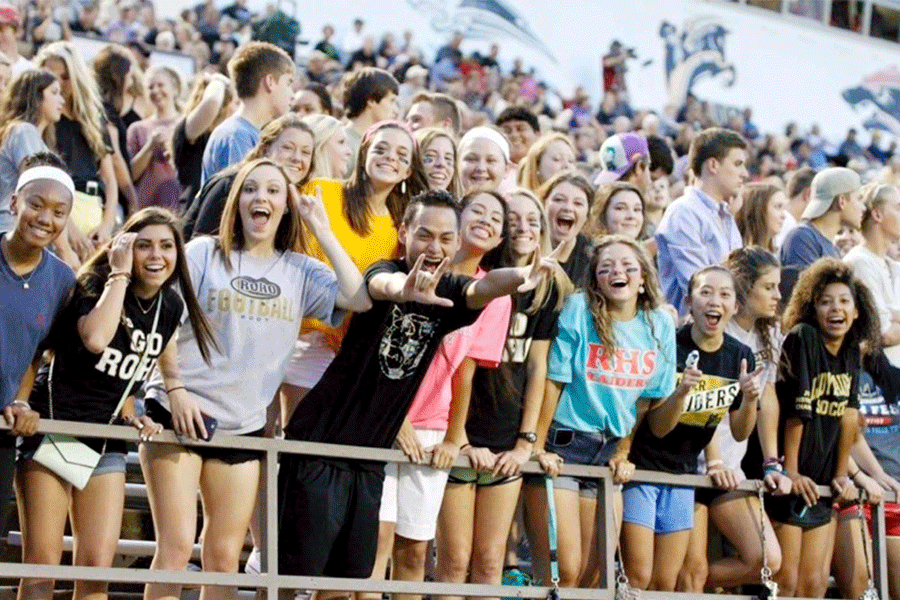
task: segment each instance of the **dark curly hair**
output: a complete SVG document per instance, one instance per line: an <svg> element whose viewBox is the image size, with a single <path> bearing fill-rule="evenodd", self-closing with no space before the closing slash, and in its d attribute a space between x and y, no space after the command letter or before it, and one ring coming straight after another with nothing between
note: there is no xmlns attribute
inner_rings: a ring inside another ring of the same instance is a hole
<svg viewBox="0 0 900 600"><path fill-rule="evenodd" d="M868 355L877 353L881 348L881 333L880 322L874 299L870 291L860 280L855 277L850 266L837 259L823 257L801 272L786 309L783 319L783 331L789 331L799 323L806 323L819 330L819 326L816 316L816 303L828 285L834 283L844 284L850 289L858 314L844 339L844 343L860 344L862 353Z"/></svg>

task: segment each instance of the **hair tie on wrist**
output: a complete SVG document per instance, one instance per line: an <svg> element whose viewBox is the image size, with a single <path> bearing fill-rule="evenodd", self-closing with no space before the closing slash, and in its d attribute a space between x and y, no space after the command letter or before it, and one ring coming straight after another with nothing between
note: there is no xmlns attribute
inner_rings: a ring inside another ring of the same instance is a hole
<svg viewBox="0 0 900 600"><path fill-rule="evenodd" d="M166 393L169 394L174 391L181 389L186 389L186 387L182 385L183 386L177 386L166 390Z"/></svg>

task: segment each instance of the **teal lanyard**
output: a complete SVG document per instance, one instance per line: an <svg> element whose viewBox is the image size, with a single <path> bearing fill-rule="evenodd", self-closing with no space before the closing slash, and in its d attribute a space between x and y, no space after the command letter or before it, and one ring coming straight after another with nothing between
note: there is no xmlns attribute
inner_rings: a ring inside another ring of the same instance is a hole
<svg viewBox="0 0 900 600"><path fill-rule="evenodd" d="M550 477L545 477L545 487L547 495L548 515L548 539L551 581L555 589L558 588L559 578L558 549L557 518L555 504L553 479Z"/></svg>

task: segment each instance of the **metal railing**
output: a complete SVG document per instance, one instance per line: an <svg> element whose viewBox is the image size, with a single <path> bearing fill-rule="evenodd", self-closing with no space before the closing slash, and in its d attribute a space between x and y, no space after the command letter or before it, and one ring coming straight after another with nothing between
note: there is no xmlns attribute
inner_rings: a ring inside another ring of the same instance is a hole
<svg viewBox="0 0 900 600"><path fill-rule="evenodd" d="M277 600L280 589L333 590L438 595L496 597L545 598L551 588L545 586L517 587L496 585L442 583L279 575L267 566L278 564L270 558L277 556L278 541L277 520L267 517L277 514L277 479L278 455L284 453L362 460L407 463L408 459L401 451L384 449L219 434L209 442L196 442L197 445L259 451L263 452L260 494L264 494L264 509L262 513L262 574L256 575L204 572L38 565L17 563L0 563L0 578L26 578L196 585L221 585L264 590L268 600ZM599 482L598 509L600 588L564 588L559 590L559 598L577 600L613 599L615 591L615 538L608 533L615 531L612 503L615 490L609 468L566 464L561 471L565 475L598 478ZM155 436L152 442L141 442L134 428L65 421L41 420L40 433L62 433L84 437L101 437L143 443L182 444L182 440L167 430ZM883 505L872 506L873 528L873 572L876 589L883 600L889 598L884 514ZM714 488L709 477L697 475L680 475L638 470L632 480L704 488ZM685 598L713 597L720 600L746 599L750 597L722 594L713 595L678 593ZM641 596L653 600L671 598L673 592L642 592ZM538 464L531 460L522 468L525 473L542 473ZM757 492L758 481L743 481L738 489ZM823 497L832 495L829 487L819 486L819 492ZM885 493L885 500L898 502L897 494ZM470 467L466 458L458 458L457 466ZM0 418L0 430L9 428Z"/></svg>

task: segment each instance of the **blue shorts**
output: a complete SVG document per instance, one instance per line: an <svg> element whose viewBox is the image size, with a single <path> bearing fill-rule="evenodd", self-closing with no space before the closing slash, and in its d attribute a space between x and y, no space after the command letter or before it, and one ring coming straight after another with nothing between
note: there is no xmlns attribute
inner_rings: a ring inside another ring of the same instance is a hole
<svg viewBox="0 0 900 600"><path fill-rule="evenodd" d="M625 485L623 491L623 522L644 526L658 534L664 534L693 529L694 496L694 488L675 486L667 484L631 483Z"/></svg>

